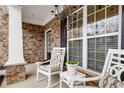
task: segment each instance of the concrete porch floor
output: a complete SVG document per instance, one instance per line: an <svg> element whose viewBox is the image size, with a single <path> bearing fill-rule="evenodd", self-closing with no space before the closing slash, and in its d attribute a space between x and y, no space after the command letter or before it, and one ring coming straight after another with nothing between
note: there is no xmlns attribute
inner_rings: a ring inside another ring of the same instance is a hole
<svg viewBox="0 0 124 93"><path fill-rule="evenodd" d="M47 86L47 81L48 79L47 78L43 80L39 81L36 81L36 65L34 64L29 64L25 66L26 68L27 77L25 81L24 79L24 81L9 85L6 84L6 80L5 77L1 86L1 88L46 88ZM59 81L59 75L56 75L52 76L52 84L53 84ZM63 84L63 88L67 88L69 87L65 84ZM55 85L55 88L59 88L59 83L56 87ZM41 75L41 77L44 77L44 75Z"/></svg>

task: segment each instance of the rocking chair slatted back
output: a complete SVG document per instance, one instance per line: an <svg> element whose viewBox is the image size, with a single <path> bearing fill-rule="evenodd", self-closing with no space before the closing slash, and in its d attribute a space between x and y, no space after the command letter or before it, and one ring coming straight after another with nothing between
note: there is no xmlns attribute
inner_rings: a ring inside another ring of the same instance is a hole
<svg viewBox="0 0 124 93"><path fill-rule="evenodd" d="M110 48L107 56L106 61L107 61L109 62L105 62L105 66L102 74L104 76L106 72L110 74L112 77L117 79L118 81L123 82L124 82L124 50L111 49ZM105 70L106 69L108 70Z"/></svg>
<svg viewBox="0 0 124 93"><path fill-rule="evenodd" d="M57 67L61 67L62 70L64 60L65 52L65 48L53 48L53 50L51 56L50 65L52 68Z"/></svg>

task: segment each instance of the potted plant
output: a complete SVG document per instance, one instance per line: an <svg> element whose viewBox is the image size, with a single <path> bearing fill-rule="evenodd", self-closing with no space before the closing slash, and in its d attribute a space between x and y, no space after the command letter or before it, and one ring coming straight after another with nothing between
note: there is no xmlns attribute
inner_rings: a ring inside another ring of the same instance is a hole
<svg viewBox="0 0 124 93"><path fill-rule="evenodd" d="M68 73L69 71L69 75L73 76L74 75L76 74L76 70L79 63L79 61L68 61L66 62L67 68Z"/></svg>

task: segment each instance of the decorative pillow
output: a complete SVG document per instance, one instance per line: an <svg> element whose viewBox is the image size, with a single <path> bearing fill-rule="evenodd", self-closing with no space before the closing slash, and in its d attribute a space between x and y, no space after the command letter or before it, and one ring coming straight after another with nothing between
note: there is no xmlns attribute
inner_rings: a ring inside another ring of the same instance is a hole
<svg viewBox="0 0 124 93"><path fill-rule="evenodd" d="M120 82L116 79L112 77L110 77L112 76L107 73L100 81L99 86L101 88L120 88L124 87L124 84Z"/></svg>

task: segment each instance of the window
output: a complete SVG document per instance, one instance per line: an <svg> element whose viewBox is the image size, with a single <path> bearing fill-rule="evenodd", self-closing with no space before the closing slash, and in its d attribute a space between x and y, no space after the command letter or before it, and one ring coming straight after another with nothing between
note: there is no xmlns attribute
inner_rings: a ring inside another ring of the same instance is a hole
<svg viewBox="0 0 124 93"><path fill-rule="evenodd" d="M82 66L82 60L83 62L82 58L83 60L82 56L83 52L82 54L83 49L82 51L83 47L83 38L82 40L83 35L82 31L83 27L83 9L80 9L80 10L76 12L69 16L68 17L68 51L69 53L68 57L70 58L67 59L72 61L75 60L80 62L80 66Z"/></svg>
<svg viewBox="0 0 124 93"><path fill-rule="evenodd" d="M115 5L87 5L89 6L84 6L72 14L68 16L68 37L67 36L68 40L68 60L75 60L80 61L80 66L85 67L96 72L100 72L102 71L106 56L109 48L115 49L119 48L118 37L119 39L119 15L119 6ZM87 19L83 19L83 17L83 15L87 16L85 18ZM85 62L87 66L84 66L83 62ZM82 55L86 53L86 54L88 56ZM87 14L85 14L85 11L87 11ZM83 8L86 7L88 8ZM84 13L83 12L84 10Z"/></svg>
<svg viewBox="0 0 124 93"><path fill-rule="evenodd" d="M104 64L107 53L109 48L116 49L118 48L118 36L108 36L110 37L106 37L94 38L88 39L88 68L95 71L100 72L101 72Z"/></svg>
<svg viewBox="0 0 124 93"><path fill-rule="evenodd" d="M90 38L88 38L88 60L87 58L88 64L88 69L89 69L93 70L97 72L101 72L104 64L107 53L109 48L110 48L114 49L113 48L117 49L118 47L118 35L113 35L110 33L118 32L118 18L119 14L118 13L119 9L118 6L111 6L95 5L97 6L93 5L95 6L88 6L87 15L87 37L94 36ZM103 35L101 36L97 37L99 36L97 35Z"/></svg>
<svg viewBox="0 0 124 93"><path fill-rule="evenodd" d="M69 16L68 17L68 29L67 27L68 31L68 39L75 38L79 38L83 36L82 30L83 22L83 9L82 9L77 12Z"/></svg>

